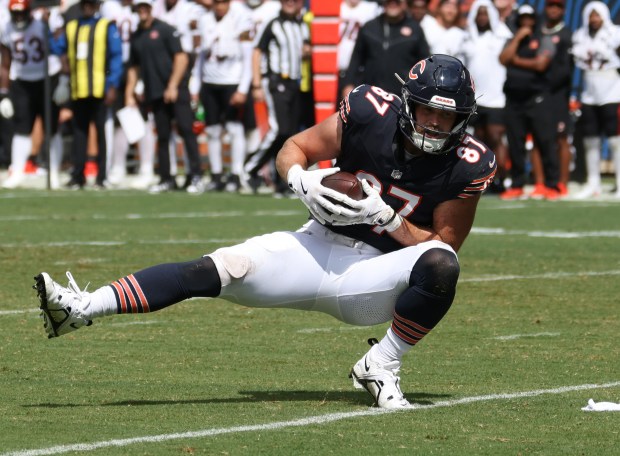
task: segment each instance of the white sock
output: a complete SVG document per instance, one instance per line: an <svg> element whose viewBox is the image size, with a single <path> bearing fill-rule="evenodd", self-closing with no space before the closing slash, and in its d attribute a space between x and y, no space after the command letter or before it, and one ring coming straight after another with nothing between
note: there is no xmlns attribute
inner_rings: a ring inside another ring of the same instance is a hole
<svg viewBox="0 0 620 456"><path fill-rule="evenodd" d="M259 128L255 128L247 133L246 136L247 149L246 153L251 153L255 152L259 148L261 141L261 136Z"/></svg>
<svg viewBox="0 0 620 456"><path fill-rule="evenodd" d="M126 173L126 163L129 146L127 138L121 128L115 128L113 141L113 147L111 156L110 175L114 175L114 177L121 178L125 177Z"/></svg>
<svg viewBox="0 0 620 456"><path fill-rule="evenodd" d="M154 173L155 140L153 128L153 122L150 115L147 124L146 133L139 143L140 165L140 174L144 176L152 176Z"/></svg>
<svg viewBox="0 0 620 456"><path fill-rule="evenodd" d="M170 172L171 176L176 176L178 170L177 159L177 148L176 133L172 130L170 137L169 143L170 165Z"/></svg>
<svg viewBox="0 0 620 456"><path fill-rule="evenodd" d="M405 342L396 335L390 326L387 331L386 336L377 344L372 347L373 351L372 360L380 364L386 364L390 362L397 361L400 363L404 354L408 352L413 346Z"/></svg>
<svg viewBox="0 0 620 456"><path fill-rule="evenodd" d="M612 154L614 163L615 173L617 191L620 192L620 136L614 136L608 138L608 142L611 154Z"/></svg>
<svg viewBox="0 0 620 456"><path fill-rule="evenodd" d="M601 188L600 164L601 142L601 137L586 137L584 140L584 145L586 150L586 154L587 184L595 188Z"/></svg>
<svg viewBox="0 0 620 456"><path fill-rule="evenodd" d="M104 133L106 140L106 174L109 173L111 165L113 159L114 145L113 141L114 133L114 119L109 108L104 125Z"/></svg>
<svg viewBox="0 0 620 456"><path fill-rule="evenodd" d="M32 141L30 136L15 134L12 139L11 152L11 171L14 173L22 173L25 171L25 167L32 150Z"/></svg>
<svg viewBox="0 0 620 456"><path fill-rule="evenodd" d="M90 294L90 304L83 311L86 318L91 319L109 315L113 315L117 313L117 306L115 294L111 286L104 286L91 293Z"/></svg>
<svg viewBox="0 0 620 456"><path fill-rule="evenodd" d="M57 133L52 136L50 143L50 172L59 173L61 167L63 156L63 147L61 133Z"/></svg>
<svg viewBox="0 0 620 456"><path fill-rule="evenodd" d="M208 155L211 174L221 174L223 170L221 137L222 131L222 125L210 125L206 129L208 140Z"/></svg>
<svg viewBox="0 0 620 456"><path fill-rule="evenodd" d="M242 174L246 151L246 140L243 125L239 122L226 122L226 128L231 137L231 170L232 174L239 176Z"/></svg>

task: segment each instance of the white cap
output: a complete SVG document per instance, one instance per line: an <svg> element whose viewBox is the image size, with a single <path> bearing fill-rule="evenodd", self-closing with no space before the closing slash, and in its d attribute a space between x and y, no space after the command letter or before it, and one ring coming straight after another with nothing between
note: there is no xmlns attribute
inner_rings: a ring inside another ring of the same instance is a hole
<svg viewBox="0 0 620 456"><path fill-rule="evenodd" d="M519 16L524 15L530 15L535 16L536 14L534 9L531 5L527 4L522 4L518 9L518 14Z"/></svg>

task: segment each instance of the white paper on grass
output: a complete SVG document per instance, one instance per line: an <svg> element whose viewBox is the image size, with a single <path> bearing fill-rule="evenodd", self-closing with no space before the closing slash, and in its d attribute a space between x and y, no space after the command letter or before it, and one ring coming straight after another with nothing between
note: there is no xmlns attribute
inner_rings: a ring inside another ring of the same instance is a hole
<svg viewBox="0 0 620 456"><path fill-rule="evenodd" d="M138 108L127 106L117 111L117 116L121 126L128 140L129 144L135 144L145 136L146 132L146 124Z"/></svg>
<svg viewBox="0 0 620 456"><path fill-rule="evenodd" d="M620 411L620 404L608 402L596 402L592 400L594 399L589 399L587 406L582 408L583 411L595 411L599 412L604 411Z"/></svg>

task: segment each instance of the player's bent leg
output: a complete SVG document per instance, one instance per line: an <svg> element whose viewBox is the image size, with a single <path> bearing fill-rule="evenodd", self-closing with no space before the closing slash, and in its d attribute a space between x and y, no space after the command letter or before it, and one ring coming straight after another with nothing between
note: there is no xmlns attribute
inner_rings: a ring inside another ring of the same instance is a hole
<svg viewBox="0 0 620 456"><path fill-rule="evenodd" d="M394 308L394 320L385 337L377 344L373 344L368 353L353 366L350 375L356 387L365 389L373 396L376 405L382 408L406 408L410 406L400 388L400 379L397 374L400 367L402 356L414 346L435 327L447 312L453 301L460 269L456 254L451 250L440 248L432 248L423 253L416 262L411 272L409 286L399 297Z"/></svg>
<svg viewBox="0 0 620 456"><path fill-rule="evenodd" d="M159 310L186 299L194 297L214 297L219 295L221 288L220 278L212 258L202 257L188 262L157 265L124 277L91 293L80 290L71 274L67 272L70 286L64 287L52 280L48 273L41 273L35 277L35 288L38 292L45 330L50 338L59 336L91 324L93 319L107 315L126 313L145 313Z"/></svg>

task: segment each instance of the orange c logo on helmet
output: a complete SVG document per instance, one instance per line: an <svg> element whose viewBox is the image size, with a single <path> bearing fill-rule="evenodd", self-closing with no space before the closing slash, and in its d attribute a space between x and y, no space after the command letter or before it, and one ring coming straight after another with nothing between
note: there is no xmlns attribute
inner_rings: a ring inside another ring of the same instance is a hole
<svg viewBox="0 0 620 456"><path fill-rule="evenodd" d="M415 73L419 73L420 75L424 72L426 64L426 60L421 60L412 67L409 73L409 79L414 80L418 79L419 75ZM419 67L419 72L414 73L414 70Z"/></svg>

